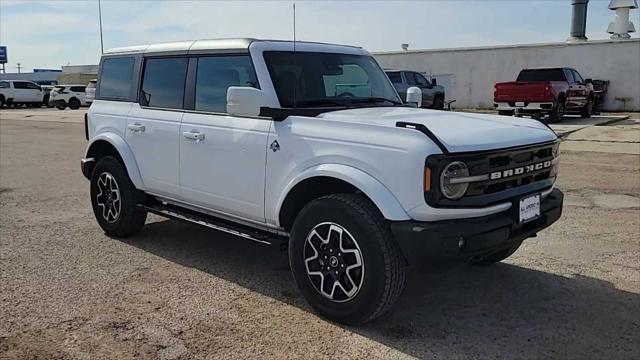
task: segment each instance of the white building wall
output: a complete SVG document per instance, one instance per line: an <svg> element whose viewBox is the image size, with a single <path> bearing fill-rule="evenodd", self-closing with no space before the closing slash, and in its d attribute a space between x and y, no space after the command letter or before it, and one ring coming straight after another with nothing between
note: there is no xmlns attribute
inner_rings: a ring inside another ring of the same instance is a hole
<svg viewBox="0 0 640 360"><path fill-rule="evenodd" d="M455 107L474 108L492 108L494 86L495 82L514 81L521 69L540 67L572 67L579 71L583 77L610 81L607 97L605 103L605 110L616 111L640 111L640 38L626 41L614 41L606 40L572 44L562 43L539 44L453 49L417 50L378 53L373 54L383 68L412 70L433 74L452 74L452 93L446 97L456 99Z"/></svg>

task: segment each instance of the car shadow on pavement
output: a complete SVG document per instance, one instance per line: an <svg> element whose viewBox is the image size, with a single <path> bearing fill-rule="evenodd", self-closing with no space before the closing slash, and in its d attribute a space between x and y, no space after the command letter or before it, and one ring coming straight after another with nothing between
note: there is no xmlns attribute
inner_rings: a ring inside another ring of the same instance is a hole
<svg viewBox="0 0 640 360"><path fill-rule="evenodd" d="M409 270L404 293L394 308L378 320L360 327L344 326L349 330L412 356L446 358L640 358L640 295L616 289L610 282L575 274L563 276L507 264L498 264L483 268L463 266L455 269L426 273ZM194 225L168 220L148 224L140 234L130 239L126 243L178 264L197 269L307 311L312 312L298 291L288 267L287 254L274 246L267 246Z"/></svg>

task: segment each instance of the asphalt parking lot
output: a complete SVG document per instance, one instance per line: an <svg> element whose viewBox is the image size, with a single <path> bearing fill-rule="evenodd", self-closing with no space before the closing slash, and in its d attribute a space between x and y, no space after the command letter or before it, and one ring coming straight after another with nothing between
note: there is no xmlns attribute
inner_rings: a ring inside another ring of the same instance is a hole
<svg viewBox="0 0 640 360"><path fill-rule="evenodd" d="M78 169L85 146L82 110L0 110L0 359L117 359L294 358L383 358L488 359L493 358L640 359L640 119L637 113L629 119L610 117L588 119L571 118L554 128L564 136L559 184L566 195L563 216L559 222L526 242L516 254L501 264L485 268L465 267L430 273L411 271L401 300L387 315L363 327L346 327L326 321L314 314L298 292L287 265L286 253L204 228L151 216L141 234L123 241L106 238L94 220L88 195L88 183Z"/></svg>

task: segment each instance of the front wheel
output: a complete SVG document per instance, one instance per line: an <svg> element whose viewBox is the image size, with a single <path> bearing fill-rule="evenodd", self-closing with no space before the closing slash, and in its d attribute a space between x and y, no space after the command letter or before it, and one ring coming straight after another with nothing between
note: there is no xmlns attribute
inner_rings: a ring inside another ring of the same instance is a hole
<svg viewBox="0 0 640 360"><path fill-rule="evenodd" d="M76 98L71 98L69 101L68 106L69 104L70 109L75 110L79 109L81 105L80 101Z"/></svg>
<svg viewBox="0 0 640 360"><path fill-rule="evenodd" d="M435 97L432 106L433 109L440 110L444 109L444 99L440 97Z"/></svg>
<svg viewBox="0 0 640 360"><path fill-rule="evenodd" d="M115 157L107 156L99 160L93 169L90 187L90 191L93 210L97 221L107 235L115 237L127 237L140 231L145 223L147 212L137 205L144 199L144 194L135 188L131 182L123 165Z"/></svg>
<svg viewBox="0 0 640 360"><path fill-rule="evenodd" d="M580 114L581 112L581 117L586 118L590 118L593 113L593 100L594 99L590 98L587 100L587 104L581 109Z"/></svg>
<svg viewBox="0 0 640 360"><path fill-rule="evenodd" d="M290 237L289 258L295 280L304 297L317 312L332 320L348 324L361 324L377 318L391 308L401 293L404 283L404 259L387 223L373 203L362 195L354 194L335 194L316 199L304 207L295 220Z"/></svg>

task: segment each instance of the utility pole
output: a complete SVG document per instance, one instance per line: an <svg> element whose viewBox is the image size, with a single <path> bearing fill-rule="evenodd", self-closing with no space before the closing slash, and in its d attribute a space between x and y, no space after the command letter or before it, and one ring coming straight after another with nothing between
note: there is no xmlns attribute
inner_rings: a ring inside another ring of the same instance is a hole
<svg viewBox="0 0 640 360"><path fill-rule="evenodd" d="M21 63L18 62L16 65L17 71L19 73L21 73L21 67L22 69Z"/></svg>
<svg viewBox="0 0 640 360"><path fill-rule="evenodd" d="M99 16L99 22L100 36L101 50L101 54L103 54L104 53L103 40L102 24L101 13L101 2L102 1L98 0Z"/></svg>

